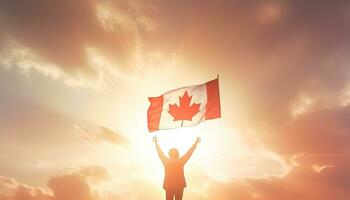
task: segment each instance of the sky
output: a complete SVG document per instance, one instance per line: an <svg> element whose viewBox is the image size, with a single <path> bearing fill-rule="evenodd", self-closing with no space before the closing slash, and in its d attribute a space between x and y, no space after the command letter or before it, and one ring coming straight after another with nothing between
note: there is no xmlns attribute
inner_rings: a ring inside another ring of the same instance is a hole
<svg viewBox="0 0 350 200"><path fill-rule="evenodd" d="M199 135L203 139L186 167L187 186L183 199L253 200L332 199L345 200L350 198L350 124L350 69L349 65L350 33L350 2L339 0L332 1L258 0L179 1L157 0L26 0L2 0L0 7L0 200L111 200L162 199L165 195L162 187L163 169L151 139L156 134L164 151L176 146L183 155ZM220 119L206 121L194 127L148 133L147 126L148 97L158 96L167 91L189 85L202 84L217 77L219 74L222 115Z"/></svg>

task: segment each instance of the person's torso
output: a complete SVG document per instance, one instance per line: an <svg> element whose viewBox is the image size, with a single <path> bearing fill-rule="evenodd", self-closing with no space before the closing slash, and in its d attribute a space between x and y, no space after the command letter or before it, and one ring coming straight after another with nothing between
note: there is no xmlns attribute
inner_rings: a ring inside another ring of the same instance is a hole
<svg viewBox="0 0 350 200"><path fill-rule="evenodd" d="M177 160L168 160L164 165L165 171L165 175L163 187L166 188L177 188L186 187L186 183L184 173L184 163L179 159Z"/></svg>

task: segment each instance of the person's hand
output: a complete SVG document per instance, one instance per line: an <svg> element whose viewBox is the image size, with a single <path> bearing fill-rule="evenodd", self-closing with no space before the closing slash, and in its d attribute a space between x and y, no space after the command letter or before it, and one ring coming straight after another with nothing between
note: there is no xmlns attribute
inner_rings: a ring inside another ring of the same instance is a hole
<svg viewBox="0 0 350 200"><path fill-rule="evenodd" d="M153 138L153 141L156 145L157 143L157 137L155 135Z"/></svg>
<svg viewBox="0 0 350 200"><path fill-rule="evenodd" d="M196 141L196 145L197 144L201 142L201 138L199 137L197 137Z"/></svg>

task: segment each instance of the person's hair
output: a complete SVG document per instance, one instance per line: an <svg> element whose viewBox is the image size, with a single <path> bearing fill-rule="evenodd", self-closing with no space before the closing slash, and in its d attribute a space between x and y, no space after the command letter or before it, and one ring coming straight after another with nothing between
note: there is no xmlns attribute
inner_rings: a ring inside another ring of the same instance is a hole
<svg viewBox="0 0 350 200"><path fill-rule="evenodd" d="M169 151L169 155L170 159L178 159L179 157L179 151L175 148L171 148Z"/></svg>

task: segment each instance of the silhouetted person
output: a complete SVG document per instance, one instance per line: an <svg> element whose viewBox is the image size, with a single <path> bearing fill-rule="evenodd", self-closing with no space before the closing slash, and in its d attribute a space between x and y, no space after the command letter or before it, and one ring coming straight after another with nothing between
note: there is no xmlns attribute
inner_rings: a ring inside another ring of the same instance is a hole
<svg viewBox="0 0 350 200"><path fill-rule="evenodd" d="M155 143L158 154L164 166L165 174L163 186L166 192L166 200L173 200L175 196L175 200L182 200L183 192L184 188L186 187L186 183L184 173L184 166L190 158L194 151L197 145L200 141L200 138L198 137L192 147L187 151L185 155L179 158L179 153L177 149L173 148L169 150L169 158L165 156L158 143L156 137L154 137L153 140Z"/></svg>

